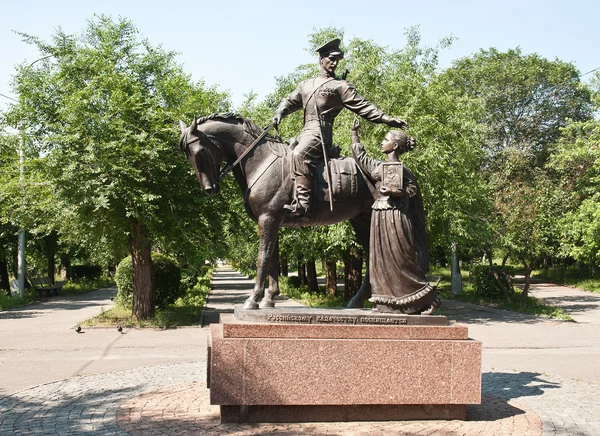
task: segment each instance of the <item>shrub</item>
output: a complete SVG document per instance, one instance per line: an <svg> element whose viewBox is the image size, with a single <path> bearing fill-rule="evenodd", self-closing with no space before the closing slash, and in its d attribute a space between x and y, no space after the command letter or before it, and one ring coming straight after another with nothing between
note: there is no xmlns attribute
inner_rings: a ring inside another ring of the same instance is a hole
<svg viewBox="0 0 600 436"><path fill-rule="evenodd" d="M152 260L154 265L155 273L154 281L155 289L154 297L155 305L161 308L165 308L185 293L185 289L181 284L181 271L176 261L168 256L158 253L152 253ZM117 268L115 276L115 280L118 286L117 301L120 305L127 307L132 307L133 291L133 269L131 255L121 261Z"/></svg>
<svg viewBox="0 0 600 436"><path fill-rule="evenodd" d="M86 279L91 280L100 278L102 275L102 267L99 265L72 265L69 270L70 278L73 280L79 280Z"/></svg>
<svg viewBox="0 0 600 436"><path fill-rule="evenodd" d="M289 276L285 279L287 279L287 284L290 286L294 288L300 288L302 285L300 278L296 276ZM281 277L280 280L281 282Z"/></svg>
<svg viewBox="0 0 600 436"><path fill-rule="evenodd" d="M493 273L490 269L489 265L476 265L472 267L470 275L470 280L476 292L486 298L495 299L504 298L505 296ZM512 283L512 277L514 274L514 270L512 267L506 266L503 273L498 267L494 267L503 286L509 293L513 293L514 289Z"/></svg>

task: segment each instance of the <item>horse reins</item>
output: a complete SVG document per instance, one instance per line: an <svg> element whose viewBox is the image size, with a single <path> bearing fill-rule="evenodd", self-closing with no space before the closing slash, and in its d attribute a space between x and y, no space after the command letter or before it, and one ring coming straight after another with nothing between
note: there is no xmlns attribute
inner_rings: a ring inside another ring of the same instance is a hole
<svg viewBox="0 0 600 436"><path fill-rule="evenodd" d="M249 152L253 150L256 145L267 135L270 129L274 127L275 123L270 123L263 131L244 152L240 155L236 161L222 169L220 172L218 180L219 182L230 172L234 169Z"/></svg>
<svg viewBox="0 0 600 436"><path fill-rule="evenodd" d="M262 132L253 142L232 164L228 165L222 169L219 173L218 180L219 182L233 170L242 160L246 155L252 151L255 147L268 133L274 126L277 129L276 123L270 123ZM211 135L202 132L209 140L211 144L221 151L222 154L223 152L216 139L212 140ZM201 141L201 137L197 137L189 141L186 142L186 145L189 149L189 145ZM186 138L188 135L186 132ZM278 132L276 136L279 136Z"/></svg>

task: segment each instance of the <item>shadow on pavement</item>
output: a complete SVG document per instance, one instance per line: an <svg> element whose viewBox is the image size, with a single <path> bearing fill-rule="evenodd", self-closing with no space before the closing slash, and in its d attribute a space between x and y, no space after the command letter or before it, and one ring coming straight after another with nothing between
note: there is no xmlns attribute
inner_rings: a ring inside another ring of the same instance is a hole
<svg viewBox="0 0 600 436"><path fill-rule="evenodd" d="M228 291L233 290L243 290L248 292L249 294L252 290L254 285L253 283L246 283L248 284L240 283L226 283L228 284L214 283L214 280L211 286L211 290L222 290L226 287Z"/></svg>
<svg viewBox="0 0 600 436"><path fill-rule="evenodd" d="M467 421L477 421L490 422L515 417L515 416L525 414L525 411L508 403L508 399L486 395L482 395L481 404L475 405L467 405Z"/></svg>
<svg viewBox="0 0 600 436"><path fill-rule="evenodd" d="M117 291L115 286L114 288L107 288L99 289L80 294L66 294L51 298L45 298L32 304L20 307L0 311L0 319L12 319L33 318L44 315L49 311L74 310L78 310L84 307L88 307L105 306L107 299L115 295Z"/></svg>
<svg viewBox="0 0 600 436"><path fill-rule="evenodd" d="M600 309L600 296L593 295L587 296L582 296L578 295L576 296L568 296L544 297L546 296L539 297L543 302L545 304L555 306L559 306L564 310L568 312L582 312Z"/></svg>
<svg viewBox="0 0 600 436"><path fill-rule="evenodd" d="M23 310L18 310L13 309L9 310L0 312L0 319L15 319L34 318L43 315L44 313L43 311Z"/></svg>
<svg viewBox="0 0 600 436"><path fill-rule="evenodd" d="M482 391L484 394L506 399L512 399L522 397L543 395L546 389L557 389L561 388L561 384L545 380L541 373L529 372L512 373L500 372L486 372L482 374Z"/></svg>
<svg viewBox="0 0 600 436"><path fill-rule="evenodd" d="M249 279L244 275L240 273L230 272L223 272L219 271L219 272L213 274L212 279L212 280L221 281L235 279L250 280L252 279Z"/></svg>
<svg viewBox="0 0 600 436"><path fill-rule="evenodd" d="M447 316L449 320L460 323L469 324L488 324L501 322L502 323L535 324L549 321L550 319L534 315L487 307L459 301L442 299L441 313Z"/></svg>

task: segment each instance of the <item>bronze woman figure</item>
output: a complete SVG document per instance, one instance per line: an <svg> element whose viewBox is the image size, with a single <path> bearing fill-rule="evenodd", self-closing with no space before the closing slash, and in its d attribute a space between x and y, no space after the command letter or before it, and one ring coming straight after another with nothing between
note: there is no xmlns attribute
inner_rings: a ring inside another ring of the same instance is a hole
<svg viewBox="0 0 600 436"><path fill-rule="evenodd" d="M375 309L381 312L390 312L410 314L432 314L441 304L434 287L429 284L426 275L429 268L429 257L426 244L425 231L425 221L422 197L415 176L397 157L415 147L415 140L399 130L389 131L382 143L382 152L388 155L387 163L368 157L358 139L359 124L356 120L352 130L352 150L354 158L359 166L371 182L376 185L371 221L369 267L372 295L370 299Z"/></svg>

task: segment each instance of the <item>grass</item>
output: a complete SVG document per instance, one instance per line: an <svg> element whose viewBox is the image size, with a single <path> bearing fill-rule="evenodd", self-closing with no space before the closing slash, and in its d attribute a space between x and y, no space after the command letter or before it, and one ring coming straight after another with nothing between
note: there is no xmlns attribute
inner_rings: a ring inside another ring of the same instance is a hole
<svg viewBox="0 0 600 436"><path fill-rule="evenodd" d="M476 291L468 279L468 273L462 271L463 283L462 293L458 295L454 295L451 290L450 269L437 267L432 270L431 274L442 276L438 289L441 298L478 304L484 306L498 308L511 311L532 314L546 316L551 318L574 322L573 318L566 314L562 308L542 304L540 300L531 296L524 298L521 293L516 287L509 304L504 297L496 298L485 297L480 293Z"/></svg>
<svg viewBox="0 0 600 436"><path fill-rule="evenodd" d="M64 284L61 292L65 294L79 294L91 291L92 290L110 287L115 285L114 279L106 277L94 279L84 279L76 281L68 281Z"/></svg>
<svg viewBox="0 0 600 436"><path fill-rule="evenodd" d="M559 267L555 273L549 268L540 269L532 272L533 277L547 280L554 283L570 286L596 293L600 293L600 278L589 277L589 272L583 273L575 266L563 270Z"/></svg>
<svg viewBox="0 0 600 436"><path fill-rule="evenodd" d="M311 307L345 307L347 303L342 296L335 297L324 293L324 287L320 287L320 293L313 293L309 292L307 287L294 287L289 284L289 277L280 277L279 283L281 292L288 297L299 302L304 305Z"/></svg>
<svg viewBox="0 0 600 436"><path fill-rule="evenodd" d="M188 289L185 295L177 300L166 308L156 308L156 312L154 318L145 320L137 320L132 315L130 307L125 307L117 304L112 308L106 311L103 311L97 316L79 323L83 326L112 327L121 326L125 327L148 328L173 328L185 326L196 326L200 324L202 311L206 301L206 297L210 289L210 273L204 277L198 279L197 283L190 289Z"/></svg>
<svg viewBox="0 0 600 436"><path fill-rule="evenodd" d="M439 267L433 267L428 275L442 277L438 287L440 297L454 300L461 301L518 312L546 316L552 318L570 321L575 321L560 308L542 304L539 299L530 296L525 299L516 290L509 304L504 298L492 299L486 298L474 290L468 279L468 273L463 271L463 291L459 296L451 293L451 277L449 268ZM345 307L347 303L342 297L333 297L329 295L325 295L322 291L318 294L310 293L306 287L297 287L291 286L287 277L280 277L280 291L290 298L310 307ZM440 310L438 313L443 314Z"/></svg>
<svg viewBox="0 0 600 436"><path fill-rule="evenodd" d="M0 311L13 308L24 306L31 303L35 301L35 296L31 293L27 293L22 297L13 297L9 296L6 292L0 290Z"/></svg>

